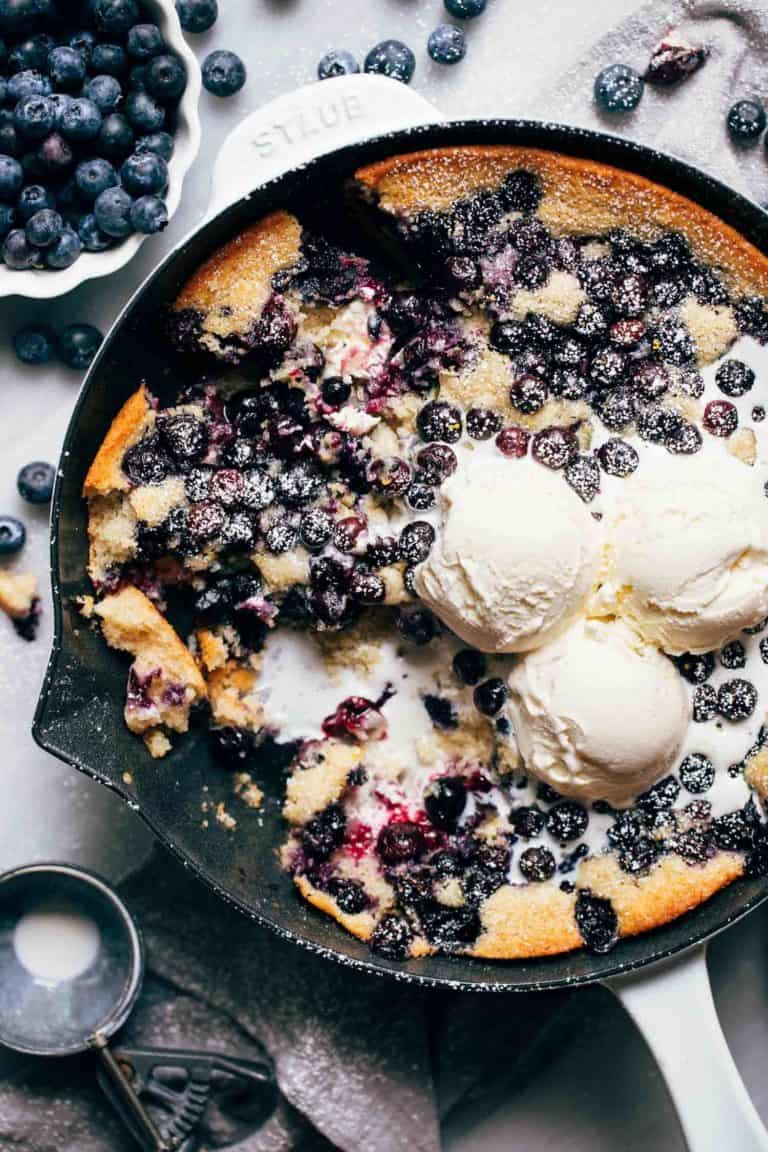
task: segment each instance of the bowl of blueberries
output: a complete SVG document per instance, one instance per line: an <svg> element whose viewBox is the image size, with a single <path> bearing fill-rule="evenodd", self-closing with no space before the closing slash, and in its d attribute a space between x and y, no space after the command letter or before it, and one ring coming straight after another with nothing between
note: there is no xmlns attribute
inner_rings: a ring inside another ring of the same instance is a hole
<svg viewBox="0 0 768 1152"><path fill-rule="evenodd" d="M162 231L178 206L183 180L196 155L200 136L198 109L201 69L183 38L173 0L0 0L0 295L48 298L66 293L85 281L112 273L127 263L147 236Z"/></svg>

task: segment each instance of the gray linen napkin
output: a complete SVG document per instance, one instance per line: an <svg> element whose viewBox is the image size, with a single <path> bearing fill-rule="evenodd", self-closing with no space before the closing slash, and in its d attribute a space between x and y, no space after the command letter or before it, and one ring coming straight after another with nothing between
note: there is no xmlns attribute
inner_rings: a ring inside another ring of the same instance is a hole
<svg viewBox="0 0 768 1152"><path fill-rule="evenodd" d="M249 1056L265 1048L274 1059L281 1096L277 1111L265 1126L235 1145L242 1152L321 1152L334 1147L352 1152L438 1152L440 1118L460 1108L481 1117L485 1100L501 1089L518 1090L554 1054L592 1002L592 993L495 997L428 993L364 977L292 947L220 904L159 849L150 864L123 888L148 938L149 970L144 992L124 1035L125 1043L197 1047ZM727 108L736 98L760 94L768 53L768 8L761 2L714 3L709 0L653 0L604 37L553 89L527 92L499 112L599 128L651 144L706 169L759 202L768 198L768 182L762 146L745 152L729 145L724 125ZM94 1085L88 1059L44 1063L0 1053L0 1147L25 1152L128 1152L132 1146ZM647 88L639 109L630 116L601 117L590 99L595 74L608 63L625 62L643 70L657 41L675 26L711 51L705 67L673 91ZM204 1148L221 1147L227 1138L226 1122L212 1115L202 1135Z"/></svg>

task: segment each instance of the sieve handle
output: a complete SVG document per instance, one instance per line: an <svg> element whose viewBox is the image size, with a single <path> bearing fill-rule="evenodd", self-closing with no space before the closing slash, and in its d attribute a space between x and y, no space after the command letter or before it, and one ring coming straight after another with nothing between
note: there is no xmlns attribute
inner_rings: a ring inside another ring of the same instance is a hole
<svg viewBox="0 0 768 1152"><path fill-rule="evenodd" d="M721 1152L726 1149L742 1152L768 1152L768 1134L740 1076L721 1029L712 995L706 963L706 949L702 944L680 956L635 973L607 980L605 984L619 999L642 1033L660 1068L675 1106L690 1152Z"/></svg>

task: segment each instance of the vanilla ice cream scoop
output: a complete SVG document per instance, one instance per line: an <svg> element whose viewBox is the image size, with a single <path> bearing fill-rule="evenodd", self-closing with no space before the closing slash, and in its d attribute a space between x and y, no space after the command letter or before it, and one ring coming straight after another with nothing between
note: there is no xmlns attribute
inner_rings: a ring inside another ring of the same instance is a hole
<svg viewBox="0 0 768 1152"><path fill-rule="evenodd" d="M763 494L764 470L748 466L730 456L719 444L710 445L695 456L673 456L661 450L647 449L640 469L622 484L605 530L609 541L605 582L589 610L601 615L619 613L645 638L670 654L702 653L718 648L768 615L768 502Z"/></svg>
<svg viewBox="0 0 768 1152"><path fill-rule="evenodd" d="M672 662L620 620L579 620L554 640L522 658L508 678L511 692L509 706L521 755L529 773L565 795L583 800L603 799L617 805L628 801L670 770L677 760L688 726L690 710L687 692Z"/></svg>
<svg viewBox="0 0 768 1152"><path fill-rule="evenodd" d="M592 587L598 567L602 538L601 527L562 476L529 459L508 459L499 453L483 452L465 462L442 489L442 523L430 555L416 574L416 591L437 616L464 641L487 653L523 652L535 648L562 630L581 610Z"/></svg>

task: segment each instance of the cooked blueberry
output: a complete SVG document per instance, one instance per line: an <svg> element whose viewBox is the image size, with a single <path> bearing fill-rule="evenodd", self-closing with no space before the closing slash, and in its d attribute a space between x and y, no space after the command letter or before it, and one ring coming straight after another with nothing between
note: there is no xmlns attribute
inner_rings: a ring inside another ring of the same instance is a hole
<svg viewBox="0 0 768 1152"><path fill-rule="evenodd" d="M201 420L189 413L170 416L159 415L157 422L157 426L161 439L177 461L181 463L189 463L199 459L206 452L209 440L207 427Z"/></svg>
<svg viewBox="0 0 768 1152"><path fill-rule="evenodd" d="M656 841L647 836L641 836L636 840L619 851L618 861L621 869L631 875L640 875L648 872L651 867L655 864L659 854L659 847Z"/></svg>
<svg viewBox="0 0 768 1152"><path fill-rule="evenodd" d="M267 550L275 554L279 554L291 550L299 544L299 534L297 528L288 518L275 521L266 531L264 537Z"/></svg>
<svg viewBox="0 0 768 1152"><path fill-rule="evenodd" d="M164 107L145 90L135 90L129 91L125 99L124 110L129 121L136 130L143 133L150 133L155 132L162 128L166 115Z"/></svg>
<svg viewBox="0 0 768 1152"><path fill-rule="evenodd" d="M508 690L504 680L498 677L492 677L478 684L474 689L473 696L474 704L481 713L488 716L496 716L507 700Z"/></svg>
<svg viewBox="0 0 768 1152"><path fill-rule="evenodd" d="M578 447L575 435L571 428L549 427L538 432L533 436L531 453L539 463L551 469L558 470L570 462L578 454Z"/></svg>
<svg viewBox="0 0 768 1152"><path fill-rule="evenodd" d="M522 458L527 454L530 437L530 433L522 428L512 426L503 429L498 433L495 439L496 446L502 454L511 458Z"/></svg>
<svg viewBox="0 0 768 1152"><path fill-rule="evenodd" d="M344 50L331 50L322 57L318 64L317 73L318 79L323 80L351 74L356 74L360 72L360 65L352 53Z"/></svg>
<svg viewBox="0 0 768 1152"><path fill-rule="evenodd" d="M341 911L348 915L357 915L369 907L369 899L362 884L353 880L341 878L332 878L328 883L328 892L335 901Z"/></svg>
<svg viewBox="0 0 768 1152"><path fill-rule="evenodd" d="M735 405L728 401L710 401L705 408L703 418L703 425L706 431L715 436L728 438L738 427L738 413Z"/></svg>
<svg viewBox="0 0 768 1152"><path fill-rule="evenodd" d="M134 145L135 137L132 127L125 116L120 113L113 112L106 116L101 125L98 138L98 145L102 154L110 160L117 161L121 160L130 153Z"/></svg>
<svg viewBox="0 0 768 1152"><path fill-rule="evenodd" d="M519 866L524 878L530 882L540 882L550 879L556 871L556 864L555 857L549 849L542 847L532 847L523 851L519 859Z"/></svg>
<svg viewBox="0 0 768 1152"><path fill-rule="evenodd" d="M588 301L580 306L573 326L576 334L590 341L597 340L607 331L609 326L605 311L599 304Z"/></svg>
<svg viewBox="0 0 768 1152"><path fill-rule="evenodd" d="M377 568L385 567L397 562L401 557L399 542L393 537L379 537L368 544L365 555L365 561L370 567Z"/></svg>
<svg viewBox="0 0 768 1152"><path fill-rule="evenodd" d="M217 0L176 0L176 8L182 28L189 33L201 33L209 30L217 20L218 14L218 5Z"/></svg>
<svg viewBox="0 0 768 1152"><path fill-rule="evenodd" d="M589 372L590 380L599 386L607 388L615 386L624 374L626 363L626 357L621 351L609 345L605 345L596 349L590 363Z"/></svg>
<svg viewBox="0 0 768 1152"><path fill-rule="evenodd" d="M136 232L147 235L159 233L168 225L168 212L165 203L155 195L144 195L135 200L130 209L129 217L132 227Z"/></svg>
<svg viewBox="0 0 768 1152"><path fill-rule="evenodd" d="M71 324L64 329L59 340L59 356L66 366L76 370L83 370L89 366L96 354L102 342L103 338L99 330L90 324Z"/></svg>
<svg viewBox="0 0 768 1152"><path fill-rule="evenodd" d="M225 524L226 516L222 507L210 501L206 500L193 505L188 509L187 530L194 544L200 544L211 540L218 536Z"/></svg>
<svg viewBox="0 0 768 1152"><path fill-rule="evenodd" d="M421 438L426 441L442 441L446 443L454 443L460 439L462 434L462 419L460 409L444 401L432 401L424 406L417 415L417 425Z"/></svg>
<svg viewBox="0 0 768 1152"><path fill-rule="evenodd" d="M721 363L717 370L715 378L718 388L725 394L731 397L738 397L750 391L755 382L755 373L748 365L741 361L734 359L729 359Z"/></svg>
<svg viewBox="0 0 768 1152"><path fill-rule="evenodd" d="M78 142L93 140L98 136L102 123L102 118L100 110L92 100L83 97L79 97L72 100L59 116L59 128L64 137L70 140Z"/></svg>
<svg viewBox="0 0 768 1152"><path fill-rule="evenodd" d="M438 626L434 616L428 610L418 607L407 607L399 610L396 617L396 626L403 637L417 646L423 646L427 644L437 635Z"/></svg>
<svg viewBox="0 0 768 1152"><path fill-rule="evenodd" d="M22 522L16 518L6 515L0 514L0 555L10 555L19 551L24 545L26 538L26 530Z"/></svg>
<svg viewBox="0 0 768 1152"><path fill-rule="evenodd" d="M346 382L340 377L329 377L322 381L321 390L322 399L325 403L331 406L340 406L346 403L351 394L351 385Z"/></svg>
<svg viewBox="0 0 768 1152"><path fill-rule="evenodd" d="M570 801L560 801L551 808L547 815L547 827L553 838L561 842L566 842L578 839L584 835L588 824L588 815L586 809L580 804Z"/></svg>
<svg viewBox="0 0 768 1152"><path fill-rule="evenodd" d="M753 99L745 99L736 102L729 110L726 121L728 132L732 140L738 144L747 145L754 143L764 131L766 126L766 114L762 104Z"/></svg>
<svg viewBox="0 0 768 1152"><path fill-rule="evenodd" d="M429 485L439 485L456 471L458 461L453 450L445 444L436 442L428 445L419 451L416 458L419 471L419 479Z"/></svg>
<svg viewBox="0 0 768 1152"><path fill-rule="evenodd" d="M374 491L383 496L391 497L401 495L407 491L411 481L411 470L408 464L399 457L390 457L382 459L376 459L372 462L368 471L368 479ZM446 446L445 451L451 452ZM429 482L439 483L439 480Z"/></svg>
<svg viewBox="0 0 768 1152"><path fill-rule="evenodd" d="M630 849L641 836L642 826L638 816L630 810L618 811L614 824L607 829L607 838L612 847L622 850Z"/></svg>
<svg viewBox="0 0 768 1152"><path fill-rule="evenodd" d="M249 512L241 510L229 512L221 532L221 541L224 546L230 549L242 551L251 551L255 545L257 537L257 528Z"/></svg>
<svg viewBox="0 0 768 1152"><path fill-rule="evenodd" d="M329 541L333 533L334 521L331 515L318 508L312 508L303 514L300 521L299 530L301 541L310 551L319 550Z"/></svg>
<svg viewBox="0 0 768 1152"><path fill-rule="evenodd" d="M701 434L695 424L683 420L677 429L665 439L664 446L670 453L680 455L692 455L701 449L703 442Z"/></svg>
<svg viewBox="0 0 768 1152"><path fill-rule="evenodd" d="M224 98L232 96L242 88L246 79L246 70L241 58L231 51L218 50L211 53L205 58L202 68L202 82L206 90L215 96Z"/></svg>
<svg viewBox="0 0 768 1152"><path fill-rule="evenodd" d="M41 504L49 504L52 494L56 475L56 471L50 464L43 462L33 462L21 468L17 476L17 489L22 498L30 503Z"/></svg>
<svg viewBox="0 0 768 1152"><path fill-rule="evenodd" d="M677 779L671 775L661 779L649 789L637 798L637 804L641 809L651 812L665 811L672 808L679 795L680 785Z"/></svg>
<svg viewBox="0 0 768 1152"><path fill-rule="evenodd" d="M215 471L210 478L209 489L211 498L228 510L241 504L244 492L244 482L242 474L235 469L220 469Z"/></svg>
<svg viewBox="0 0 768 1152"><path fill-rule="evenodd" d="M335 523L333 537L334 546L342 553L351 553L360 548L362 538L367 529L366 521L357 516L343 517Z"/></svg>
<svg viewBox="0 0 768 1152"><path fill-rule="evenodd" d="M760 423L764 421L766 417L766 411L764 406L760 405L755 405L751 411L751 418L753 422Z"/></svg>
<svg viewBox="0 0 768 1152"><path fill-rule="evenodd" d="M410 508L416 511L425 511L433 507L436 503L436 494L433 488L426 484L419 482L418 478L409 485L406 494L406 500Z"/></svg>
<svg viewBox="0 0 768 1152"><path fill-rule="evenodd" d="M684 758L679 769L680 780L684 788L690 793L699 794L706 792L711 788L715 780L715 769L710 759L705 755L698 753L691 753Z"/></svg>
<svg viewBox="0 0 768 1152"><path fill-rule="evenodd" d="M210 741L214 756L229 768L242 768L247 761L253 756L255 745L254 734L247 729L230 726L210 729Z"/></svg>
<svg viewBox="0 0 768 1152"><path fill-rule="evenodd" d="M385 864L395 865L417 859L424 850L424 836L418 825L407 821L398 821L386 825L381 829L377 841L377 852Z"/></svg>
<svg viewBox="0 0 768 1152"><path fill-rule="evenodd" d="M22 363L37 365L47 363L56 352L56 337L52 330L45 326L29 326L18 330L14 337L14 348L16 356Z"/></svg>
<svg viewBox="0 0 768 1152"><path fill-rule="evenodd" d="M337 804L331 804L324 809L305 824L302 830L302 839L305 850L310 856L317 860L326 860L343 843L346 833L346 818L342 807Z"/></svg>
<svg viewBox="0 0 768 1152"><path fill-rule="evenodd" d="M679 413L673 409L665 408L660 405L651 404L641 410L637 418L637 429L641 438L655 443L664 443L678 433L683 421Z"/></svg>
<svg viewBox="0 0 768 1152"><path fill-rule="evenodd" d="M602 444L597 450L597 456L601 466L606 473L613 476L626 477L636 470L639 462L639 458L636 449L626 441L619 439L610 439Z"/></svg>
<svg viewBox="0 0 768 1152"><path fill-rule="evenodd" d="M452 703L448 698L433 694L426 694L423 698L424 706L434 725L439 728L450 729L457 727L458 719L456 711Z"/></svg>
<svg viewBox="0 0 768 1152"><path fill-rule="evenodd" d="M744 679L735 678L722 683L717 692L717 711L719 715L730 721L737 721L748 718L754 712L757 702L758 694L752 683Z"/></svg>
<svg viewBox="0 0 768 1152"><path fill-rule="evenodd" d="M64 269L70 267L80 256L82 249L82 243L77 233L71 228L65 225L57 238L45 251L45 261L47 266L54 269Z"/></svg>
<svg viewBox="0 0 768 1152"><path fill-rule="evenodd" d="M520 323L513 321L497 321L491 328L489 336L489 343L492 348L508 356L516 356L524 351L527 341L525 331Z"/></svg>
<svg viewBox="0 0 768 1152"><path fill-rule="evenodd" d="M510 388L509 397L510 403L519 411L526 415L535 413L542 408L547 398L547 386L540 378L534 375L526 374L518 378Z"/></svg>
<svg viewBox="0 0 768 1152"><path fill-rule="evenodd" d="M323 488L324 482L322 476L313 465L302 461L282 471L276 481L277 492L282 501L291 507L299 507L311 502L319 496Z"/></svg>
<svg viewBox="0 0 768 1152"><path fill-rule="evenodd" d="M400 40L389 39L381 42L373 47L368 53L365 59L364 66L364 72L380 74L405 83L409 83L414 73L416 64L414 55L410 48Z"/></svg>
<svg viewBox="0 0 768 1152"><path fill-rule="evenodd" d="M399 555L410 564L417 564L423 562L428 556L435 539L435 532L432 526L425 521L412 521L403 528L399 541Z"/></svg>
<svg viewBox="0 0 768 1152"><path fill-rule="evenodd" d="M588 950L598 954L608 953L614 946L618 938L618 918L611 902L607 899L599 897L585 889L578 892L575 907L575 918L585 945Z"/></svg>
<svg viewBox="0 0 768 1152"><path fill-rule="evenodd" d="M621 319L610 325L609 336L612 343L624 349L633 349L642 341L646 333L646 324L640 319Z"/></svg>
<svg viewBox="0 0 768 1152"><path fill-rule="evenodd" d="M718 694L712 686L707 684L700 684L695 690L693 698L692 716L695 722L706 722L713 719L718 709Z"/></svg>
<svg viewBox="0 0 768 1152"><path fill-rule="evenodd" d="M486 673L487 664L486 657L480 652L474 649L465 648L458 651L453 657L452 666L457 677L464 683L468 685L476 685Z"/></svg>
<svg viewBox="0 0 768 1152"><path fill-rule="evenodd" d="M128 60L125 50L121 45L109 43L100 43L94 45L91 57L91 64L94 74L104 74L116 76L122 75L128 69Z"/></svg>
<svg viewBox="0 0 768 1152"><path fill-rule="evenodd" d="M567 482L585 503L591 502L600 490L600 470L593 456L578 455L565 467L564 476Z"/></svg>
<svg viewBox="0 0 768 1152"><path fill-rule="evenodd" d="M713 821L712 828L718 847L726 851L743 851L752 847L754 843L758 824L757 816L753 803L749 801L744 808L726 814Z"/></svg>
<svg viewBox="0 0 768 1152"><path fill-rule="evenodd" d="M601 109L610 113L624 113L634 110L642 99L644 82L640 74L630 67L622 64L615 64L606 68L597 75L594 85L594 98Z"/></svg>
<svg viewBox="0 0 768 1152"><path fill-rule="evenodd" d="M489 440L498 433L502 426L502 417L495 411L488 408L470 408L466 414L466 426L467 434L472 438L478 440Z"/></svg>
<svg viewBox="0 0 768 1152"><path fill-rule="evenodd" d="M715 666L715 659L713 653L697 654L686 653L675 658L675 662L682 676L692 684L703 684L713 673Z"/></svg>
<svg viewBox="0 0 768 1152"><path fill-rule="evenodd" d="M447 65L452 65L461 61L466 53L466 40L462 30L452 25L444 24L434 29L428 39L427 47L429 56L437 63Z"/></svg>
<svg viewBox="0 0 768 1152"><path fill-rule="evenodd" d="M402 917L394 913L386 913L379 921L373 931L370 941L370 948L373 953L389 960L401 960L406 958L409 954L412 937L412 932L406 920Z"/></svg>
<svg viewBox="0 0 768 1152"><path fill-rule="evenodd" d="M349 590L352 597L360 603L370 605L383 603L386 597L386 586L383 579L375 572L369 570L362 566L356 566L350 579Z"/></svg>
<svg viewBox="0 0 768 1152"><path fill-rule="evenodd" d="M739 640L734 640L724 646L720 653L720 661L723 666L730 670L739 669L745 667L746 663L746 652L743 644Z"/></svg>
<svg viewBox="0 0 768 1152"><path fill-rule="evenodd" d="M635 403L631 388L624 386L619 386L603 393L594 400L594 408L601 421L610 431L617 432L623 431L633 422L635 415Z"/></svg>

